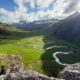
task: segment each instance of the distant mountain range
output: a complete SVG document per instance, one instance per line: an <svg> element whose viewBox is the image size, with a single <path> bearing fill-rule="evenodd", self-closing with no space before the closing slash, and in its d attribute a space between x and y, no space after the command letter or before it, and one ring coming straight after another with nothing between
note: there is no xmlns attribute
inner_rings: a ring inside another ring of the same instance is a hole
<svg viewBox="0 0 80 80"><path fill-rule="evenodd" d="M37 21L31 22L21 21L18 23L9 24L12 25L10 26L16 27L23 30L42 30L52 26L53 24L59 21L60 20L54 19L51 19L47 20Z"/></svg>
<svg viewBox="0 0 80 80"><path fill-rule="evenodd" d="M53 28L50 28L52 32L52 35L59 38L69 41L79 44L80 44L80 13L76 12L76 13L59 22L53 26L51 27Z"/></svg>

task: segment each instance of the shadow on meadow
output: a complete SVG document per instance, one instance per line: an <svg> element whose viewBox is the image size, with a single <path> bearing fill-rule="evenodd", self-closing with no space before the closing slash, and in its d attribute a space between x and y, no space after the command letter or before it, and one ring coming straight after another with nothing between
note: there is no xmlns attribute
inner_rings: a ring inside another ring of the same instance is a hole
<svg viewBox="0 0 80 80"><path fill-rule="evenodd" d="M16 31L11 32L11 34L6 34L6 35L5 34L4 35L0 35L0 44L5 44L5 42L1 42L4 41L4 40L8 42L6 42L6 44L8 44L12 42L12 43L18 42L18 40L25 39L25 38L35 37L35 36L38 36L41 35L41 33L38 33L36 31L20 31L20 32L16 32ZM7 41L8 40L8 41Z"/></svg>

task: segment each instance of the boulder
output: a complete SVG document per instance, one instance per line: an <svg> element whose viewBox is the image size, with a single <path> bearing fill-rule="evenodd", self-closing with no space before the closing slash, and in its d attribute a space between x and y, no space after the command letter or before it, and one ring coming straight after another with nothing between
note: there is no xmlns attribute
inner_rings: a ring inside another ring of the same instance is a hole
<svg viewBox="0 0 80 80"><path fill-rule="evenodd" d="M64 68L64 70L62 70L59 74L59 78L67 80L80 80L80 63L75 63L77 64L70 65Z"/></svg>
<svg viewBox="0 0 80 80"><path fill-rule="evenodd" d="M31 70L27 71L25 73L25 71L13 73L6 74L8 75L1 76L0 80L64 80L62 79L56 79L52 77L48 77L42 74L40 74L34 71Z"/></svg>

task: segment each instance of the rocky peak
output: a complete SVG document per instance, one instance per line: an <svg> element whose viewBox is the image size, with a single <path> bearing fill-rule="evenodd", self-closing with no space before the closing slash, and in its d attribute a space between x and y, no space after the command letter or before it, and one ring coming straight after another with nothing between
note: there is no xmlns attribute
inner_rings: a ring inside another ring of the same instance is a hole
<svg viewBox="0 0 80 80"><path fill-rule="evenodd" d="M74 15L80 15L80 13L79 12L75 12Z"/></svg>

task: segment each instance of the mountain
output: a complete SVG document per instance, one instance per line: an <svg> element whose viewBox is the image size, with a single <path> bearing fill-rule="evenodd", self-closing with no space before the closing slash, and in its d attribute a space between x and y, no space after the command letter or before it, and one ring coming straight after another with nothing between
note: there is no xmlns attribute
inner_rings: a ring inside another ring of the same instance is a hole
<svg viewBox="0 0 80 80"><path fill-rule="evenodd" d="M0 22L0 36L3 35L8 35L12 33L10 32L16 32L20 30L17 29L12 27L7 24Z"/></svg>
<svg viewBox="0 0 80 80"><path fill-rule="evenodd" d="M52 26L53 24L59 21L60 20L54 19L51 19L47 20L37 21L31 22L21 21L18 23L14 23L10 24L11 26L16 27L23 30L42 30Z"/></svg>
<svg viewBox="0 0 80 80"><path fill-rule="evenodd" d="M52 35L54 35L54 36L68 41L80 44L80 13L76 12L76 13L59 22L52 26L53 27L49 29L52 31Z"/></svg>

